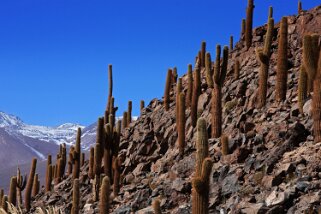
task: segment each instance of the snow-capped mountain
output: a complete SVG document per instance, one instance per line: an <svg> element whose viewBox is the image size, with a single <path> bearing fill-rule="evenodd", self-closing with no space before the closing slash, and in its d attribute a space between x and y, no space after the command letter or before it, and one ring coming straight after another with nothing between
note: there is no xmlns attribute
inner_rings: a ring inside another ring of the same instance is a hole
<svg viewBox="0 0 321 214"><path fill-rule="evenodd" d="M58 145L64 143L69 144L73 144L71 142L75 135L78 127L83 128L85 127L78 124L68 123L55 127L40 126L34 125L25 124L21 119L16 116L2 112L0 112L0 128L4 128L8 133L13 134L19 134L42 141L48 142L52 142Z"/></svg>

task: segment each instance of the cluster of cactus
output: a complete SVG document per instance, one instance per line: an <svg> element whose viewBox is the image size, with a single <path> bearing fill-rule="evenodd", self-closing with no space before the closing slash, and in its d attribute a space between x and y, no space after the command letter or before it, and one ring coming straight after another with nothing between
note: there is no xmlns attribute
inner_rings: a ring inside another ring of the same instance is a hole
<svg viewBox="0 0 321 214"><path fill-rule="evenodd" d="M55 184L57 184L61 182L63 177L65 173L66 163L67 165L67 151L66 144L64 143L60 145L59 152L57 155L56 161L55 170L52 174L55 180ZM47 165L47 169L51 163L48 165L49 160L48 158ZM50 162L51 162L51 158L50 157ZM48 169L47 172L48 174Z"/></svg>
<svg viewBox="0 0 321 214"><path fill-rule="evenodd" d="M268 22L268 26L265 38L264 44L264 48L257 48L256 50L257 58L261 65L260 67L259 78L259 92L258 107L261 108L265 106L266 102L267 91L268 79L268 72L270 61L271 52L271 48L273 36L274 24L274 20L273 18L269 18Z"/></svg>
<svg viewBox="0 0 321 214"><path fill-rule="evenodd" d="M217 138L221 136L222 130L222 100L221 102L222 96L222 87L224 83L226 75L227 70L228 60L229 51L227 46L225 46L223 50L223 54L222 65L221 62L221 46L217 44L216 51L216 59L214 71L214 87L212 95L211 103L212 107L211 109L212 121L212 137Z"/></svg>
<svg viewBox="0 0 321 214"><path fill-rule="evenodd" d="M246 16L245 33L245 37L246 47L249 49L251 47L252 41L252 34L253 22L253 18L254 4L254 0L248 0L248 4L246 12Z"/></svg>
<svg viewBox="0 0 321 214"><path fill-rule="evenodd" d="M204 118L199 118L197 124L197 130L196 153L196 163L195 174L192 180L192 213L197 214L201 213L204 214L208 213L209 199L209 184L210 176L212 165L212 161L209 157L209 149L207 131L207 127L206 122Z"/></svg>
<svg viewBox="0 0 321 214"><path fill-rule="evenodd" d="M314 142L320 142L321 140L321 90L320 86L321 82L321 53L320 35L314 34L310 35L305 35L303 42L303 63L304 69L303 71L307 72L308 80L307 84L311 86L306 89L310 92L309 88L313 88L312 105L313 130L314 138ZM305 89L302 86L301 89ZM304 93L303 91L300 93Z"/></svg>

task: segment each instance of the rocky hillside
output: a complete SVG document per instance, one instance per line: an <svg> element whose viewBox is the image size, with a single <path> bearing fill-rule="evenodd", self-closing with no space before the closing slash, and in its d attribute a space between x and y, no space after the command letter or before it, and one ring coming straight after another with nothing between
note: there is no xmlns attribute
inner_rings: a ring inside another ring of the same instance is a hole
<svg viewBox="0 0 321 214"><path fill-rule="evenodd" d="M321 34L321 5L297 16L288 16L289 64L287 100L282 103L276 103L275 98L277 38L279 24L275 24L268 83L267 106L261 109L256 108L259 64L256 58L255 47L261 47L266 30L266 25L253 30L253 45L250 49L244 48L243 38L235 46L229 57L228 74L223 89L223 129L229 140L230 155L222 156L219 139L209 139L210 157L215 161L211 172L210 191L210 213L303 213L311 208L311 213L316 212L321 202L321 143L313 144L312 125L310 110L310 99L305 104L303 117L299 112L297 101L298 79L302 56L302 36L307 32ZM195 167L195 147L196 129L191 126L190 109L186 110L186 145L184 157L180 157L176 144L177 139L175 109L176 86L171 92L170 111L165 111L162 100L154 99L143 111L142 115L127 128L122 133L119 155L122 161L122 186L119 194L112 202L112 213L152 213L151 202L156 198L160 198L163 213L191 213L191 180ZM71 178L69 177L54 188L51 194L42 192L36 196L33 206L41 206L54 205L69 213L71 208L72 188ZM92 201L92 187L87 177L88 162L82 169L81 184L81 213L97 213L98 209L97 203ZM207 87L204 69L202 75L202 91L197 108L201 110L201 115L210 124L211 118L210 109L211 89ZM233 77L233 66L236 59L240 60L240 78L235 81ZM183 89L187 91L187 76L183 76ZM208 126L209 133L212 128Z"/></svg>

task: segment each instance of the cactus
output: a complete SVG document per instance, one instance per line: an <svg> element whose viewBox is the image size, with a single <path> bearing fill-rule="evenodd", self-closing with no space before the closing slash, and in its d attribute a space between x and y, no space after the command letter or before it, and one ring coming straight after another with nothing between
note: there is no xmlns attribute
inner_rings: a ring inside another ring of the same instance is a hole
<svg viewBox="0 0 321 214"><path fill-rule="evenodd" d="M245 35L246 47L249 49L251 47L252 41L252 37L253 19L253 11L255 6L254 5L254 0L248 0L248 4L246 14L246 20Z"/></svg>
<svg viewBox="0 0 321 214"><path fill-rule="evenodd" d="M122 125L122 129L124 129L128 127L128 122L127 124L128 121L127 116L128 118L128 113L126 112L123 113Z"/></svg>
<svg viewBox="0 0 321 214"><path fill-rule="evenodd" d="M179 104L180 94L182 90L182 78L179 78L177 83L176 96L176 113L175 111L176 115L176 126L178 132L179 126Z"/></svg>
<svg viewBox="0 0 321 214"><path fill-rule="evenodd" d="M77 177L75 180L74 178L73 185L73 190L72 205L71 214L79 214L79 211L80 207L79 209L80 195L79 184L79 180Z"/></svg>
<svg viewBox="0 0 321 214"><path fill-rule="evenodd" d="M38 176L38 174L35 174L33 184L32 193L32 197L35 197L39 192L40 186L40 182Z"/></svg>
<svg viewBox="0 0 321 214"><path fill-rule="evenodd" d="M105 132L104 127L103 118L98 118L97 124L96 137L96 144L98 144L102 147L100 147L100 153L101 151L100 157L102 157L104 152L105 136ZM109 121L113 119L112 117L109 117Z"/></svg>
<svg viewBox="0 0 321 214"><path fill-rule="evenodd" d="M198 64L195 68L194 75L194 79L193 84L194 82L193 89L193 93L191 107L191 118L192 126L195 127L197 122L198 102L198 101L200 94L201 90L200 73L200 68Z"/></svg>
<svg viewBox="0 0 321 214"><path fill-rule="evenodd" d="M246 20L244 19L242 19L241 28L241 38L244 36L246 27Z"/></svg>
<svg viewBox="0 0 321 214"><path fill-rule="evenodd" d="M108 100L106 108L107 113L106 114L108 115L112 112L110 112L113 93L113 84L112 69L112 65L110 65L112 64L108 65L108 73L109 89ZM108 122L109 121L106 121L106 125Z"/></svg>
<svg viewBox="0 0 321 214"><path fill-rule="evenodd" d="M73 170L72 168L73 179L79 178L80 172L80 164L81 146L81 128L78 128L77 133L75 149L72 154L73 160Z"/></svg>
<svg viewBox="0 0 321 214"><path fill-rule="evenodd" d="M89 163L88 173L88 177L91 179L94 179L94 148L92 147L90 147Z"/></svg>
<svg viewBox="0 0 321 214"><path fill-rule="evenodd" d="M317 72L316 77L313 82L313 88L312 107L313 129L314 138L314 142L316 142L316 143L321 141L321 87L320 89L321 81L321 49L319 45L319 53L318 68Z"/></svg>
<svg viewBox="0 0 321 214"><path fill-rule="evenodd" d="M165 110L167 111L169 110L170 98L171 83L172 75L172 70L170 69L168 69L166 81L164 96L164 102Z"/></svg>
<svg viewBox="0 0 321 214"><path fill-rule="evenodd" d="M221 136L222 128L222 105L221 101L222 97L221 91L225 80L227 70L228 60L229 51L227 46L224 47L223 52L223 58L222 65L220 64L221 46L217 44L216 51L216 60L214 74L214 88L212 94L211 105L212 105L211 109L212 121L211 120L212 128L212 137L217 138Z"/></svg>
<svg viewBox="0 0 321 214"><path fill-rule="evenodd" d="M101 164L102 160L101 155L101 146L100 144L96 144L95 146L94 155L95 160L94 163L94 174L100 176L101 170Z"/></svg>
<svg viewBox="0 0 321 214"><path fill-rule="evenodd" d="M64 162L62 158L61 157L58 161L57 170L57 174L55 179L55 183L56 185L61 182L64 175L64 167L63 169Z"/></svg>
<svg viewBox="0 0 321 214"><path fill-rule="evenodd" d="M201 44L201 50L200 61L200 65L201 67L205 67L205 61L206 47L206 43L204 40Z"/></svg>
<svg viewBox="0 0 321 214"><path fill-rule="evenodd" d="M113 162L113 173L114 171L113 176L114 174L113 181L113 192L115 198L118 195L120 187L120 164L121 166L120 159L117 157L116 157Z"/></svg>
<svg viewBox="0 0 321 214"><path fill-rule="evenodd" d="M71 146L69 150L68 160L68 164L67 173L69 175L71 175L73 170L72 171L73 167L73 161L74 163L73 158L73 153L75 149L74 146ZM54 169L54 165L52 165L52 169ZM52 173L53 178L54 177L54 173Z"/></svg>
<svg viewBox="0 0 321 214"><path fill-rule="evenodd" d="M160 203L161 202L157 199L155 199L152 204L153 209L155 214L162 214Z"/></svg>
<svg viewBox="0 0 321 214"><path fill-rule="evenodd" d="M192 180L192 214L204 214L208 213L209 197L209 179L212 166L212 162L210 158L208 158L209 154L208 138L207 133L207 127L206 122L204 118L200 118L197 123L197 131L196 154L196 160L195 175Z"/></svg>
<svg viewBox="0 0 321 214"><path fill-rule="evenodd" d="M280 28L278 46L278 50L277 71L277 75L276 80L277 78L276 87L276 97L277 101L283 101L286 99L287 85L288 62L287 52L288 44L288 38L287 40L288 32L288 27L287 18L283 17L281 21Z"/></svg>
<svg viewBox="0 0 321 214"><path fill-rule="evenodd" d="M180 155L183 156L184 152L185 144L185 125L186 121L185 116L185 95L182 91L179 96L179 106L178 121L177 121L179 125L178 128L178 146Z"/></svg>
<svg viewBox="0 0 321 214"><path fill-rule="evenodd" d="M310 81L315 79L315 78L317 71L318 62L319 56L319 51L320 47L319 42L319 38L320 36L316 34L311 34L313 35L305 35L303 41L303 63L305 67L305 69L308 74Z"/></svg>
<svg viewBox="0 0 321 214"><path fill-rule="evenodd" d="M53 172L52 168L54 167L50 164L47 166L46 181L46 192L50 192L51 190L51 185L53 177L52 170Z"/></svg>
<svg viewBox="0 0 321 214"><path fill-rule="evenodd" d="M207 51L205 60L206 76L206 81L209 88L213 88L214 86L213 79L213 75L212 64L210 52L209 54Z"/></svg>
<svg viewBox="0 0 321 214"><path fill-rule="evenodd" d="M273 7L271 5L269 8L269 13L268 18L273 18Z"/></svg>
<svg viewBox="0 0 321 214"><path fill-rule="evenodd" d="M235 60L234 69L234 80L238 80L239 79L240 71L240 64L238 59Z"/></svg>
<svg viewBox="0 0 321 214"><path fill-rule="evenodd" d="M303 11L302 8L302 4L301 0L299 0L298 3L298 14L299 14Z"/></svg>
<svg viewBox="0 0 321 214"><path fill-rule="evenodd" d="M273 36L274 23L274 19L270 18L268 22L268 27L265 38L264 44L264 48L256 49L257 58L261 65L259 75L259 93L258 108L261 108L265 106L266 102L267 91L268 75L269 64L271 53L271 47Z"/></svg>
<svg viewBox="0 0 321 214"><path fill-rule="evenodd" d="M11 178L10 186L9 195L8 202L15 206L16 206L16 197L17 193L16 195L17 183L17 176L16 178L15 176Z"/></svg>
<svg viewBox="0 0 321 214"><path fill-rule="evenodd" d="M6 195L4 195L2 199L2 208L7 214L8 210L8 196Z"/></svg>
<svg viewBox="0 0 321 214"><path fill-rule="evenodd" d="M173 73L172 78L172 83L177 83L178 75L177 71L177 67L175 67L174 66L173 71L172 75Z"/></svg>
<svg viewBox="0 0 321 214"><path fill-rule="evenodd" d="M112 170L111 163L112 159L111 148L113 143L112 140L113 140L112 137L112 132L113 134L110 124L108 124L105 126L105 130L106 136L104 146L104 155L103 159L104 165L104 174L108 176L109 177L111 177Z"/></svg>
<svg viewBox="0 0 321 214"><path fill-rule="evenodd" d="M229 49L232 51L234 46L233 41L233 37L231 34L230 39Z"/></svg>
<svg viewBox="0 0 321 214"><path fill-rule="evenodd" d="M303 107L305 102L307 98L307 83L308 79L307 74L303 65L301 65L299 78L298 89L298 100L299 110L302 115L304 114L303 111Z"/></svg>
<svg viewBox="0 0 321 214"><path fill-rule="evenodd" d="M141 100L140 103L140 113L142 116L142 112L145 107L145 103L144 100Z"/></svg>
<svg viewBox="0 0 321 214"><path fill-rule="evenodd" d="M127 114L128 118L127 116L128 123L127 121L128 125L132 122L132 101L128 101L128 112L127 110L128 116Z"/></svg>
<svg viewBox="0 0 321 214"><path fill-rule="evenodd" d="M223 134L221 137L220 141L221 145L221 151L222 155L228 155L229 153L229 140L227 136Z"/></svg>
<svg viewBox="0 0 321 214"><path fill-rule="evenodd" d="M4 191L2 188L0 191L0 208L2 208L2 200L4 196Z"/></svg>
<svg viewBox="0 0 321 214"><path fill-rule="evenodd" d="M31 166L30 171L26 188L25 195L25 207L28 212L30 211L31 205L31 196L33 184L36 168L37 163L37 159L35 158L33 158Z"/></svg>
<svg viewBox="0 0 321 214"><path fill-rule="evenodd" d="M18 205L21 206L22 204L22 191L25 189L27 180L27 175L23 176L21 174L19 167L17 169L17 197ZM2 198L1 196L0 199Z"/></svg>
<svg viewBox="0 0 321 214"><path fill-rule="evenodd" d="M102 184L100 192L100 198L99 202L100 214L109 214L109 209L110 191L110 181L108 177L106 176L105 176L102 181Z"/></svg>
<svg viewBox="0 0 321 214"><path fill-rule="evenodd" d="M192 102L193 88L193 75L192 66L190 63L188 66L188 86L186 100L186 106L189 107L190 107Z"/></svg>

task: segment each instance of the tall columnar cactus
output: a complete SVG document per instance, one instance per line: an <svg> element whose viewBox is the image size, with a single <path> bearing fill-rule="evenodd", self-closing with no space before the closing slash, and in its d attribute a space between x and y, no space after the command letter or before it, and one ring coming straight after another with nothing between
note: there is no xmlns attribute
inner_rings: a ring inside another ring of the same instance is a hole
<svg viewBox="0 0 321 214"><path fill-rule="evenodd" d="M45 186L46 192L50 192L51 190L51 184L53 179L53 175L52 172L53 172L52 168L53 168L51 164L47 166L46 179L46 188Z"/></svg>
<svg viewBox="0 0 321 214"><path fill-rule="evenodd" d="M112 64L108 65L108 75L109 85L109 89L108 100L106 108L107 114L108 116L110 113L112 112L110 112L113 93L113 84L112 69L112 65L110 65ZM106 121L106 125L107 123L109 121Z"/></svg>
<svg viewBox="0 0 321 214"><path fill-rule="evenodd" d="M110 180L108 176L105 176L102 181L102 185L100 191L100 198L99 202L100 214L109 214L109 209L110 191Z"/></svg>
<svg viewBox="0 0 321 214"><path fill-rule="evenodd" d="M260 67L259 76L259 91L258 108L261 108L265 106L266 102L267 91L268 79L268 72L270 60L271 52L271 46L273 37L274 23L274 19L270 18L269 18L268 22L268 26L265 38L264 44L264 48L257 48L256 51L257 58L261 65Z"/></svg>
<svg viewBox="0 0 321 214"><path fill-rule="evenodd" d="M142 112L145 107L145 103L144 100L141 100L140 103L140 113L142 116Z"/></svg>
<svg viewBox="0 0 321 214"><path fill-rule="evenodd" d="M172 83L177 83L178 76L177 67L175 67L174 66L173 71L172 75L173 73L172 78Z"/></svg>
<svg viewBox="0 0 321 214"><path fill-rule="evenodd" d="M241 28L241 38L244 37L245 33L246 25L246 20L244 19L242 19Z"/></svg>
<svg viewBox="0 0 321 214"><path fill-rule="evenodd" d="M80 193L79 180L77 177L75 180L74 178L73 185L73 190L72 205L71 214L79 214L79 210L80 210L79 206L80 198Z"/></svg>
<svg viewBox="0 0 321 214"><path fill-rule="evenodd" d="M159 199L155 199L152 204L153 209L155 214L162 214L160 203Z"/></svg>
<svg viewBox="0 0 321 214"><path fill-rule="evenodd" d="M224 47L223 52L223 56L222 65L220 64L221 46L217 44L216 51L216 60L214 72L214 88L212 94L211 105L212 105L211 109L212 121L212 137L217 138L221 136L222 130L222 105L221 101L222 97L222 93L221 91L225 80L227 69L228 61L228 57L229 51L227 46Z"/></svg>
<svg viewBox="0 0 321 214"><path fill-rule="evenodd" d="M303 109L304 104L308 96L307 97L308 93L307 88L308 78L307 74L303 65L301 65L300 70L299 80L298 87L298 100L299 110L302 115L304 114Z"/></svg>
<svg viewBox="0 0 321 214"><path fill-rule="evenodd" d="M22 204L22 191L25 189L27 180L27 175L23 176L21 174L19 167L17 169L17 197L18 205L21 206ZM1 200L1 196L0 198Z"/></svg>
<svg viewBox="0 0 321 214"><path fill-rule="evenodd" d="M39 192L40 186L40 182L38 176L38 174L35 174L33 183L32 196L35 197Z"/></svg>
<svg viewBox="0 0 321 214"><path fill-rule="evenodd" d="M62 158L61 157L58 161L57 169L57 173L55 183L56 185L61 182L64 175L64 162Z"/></svg>
<svg viewBox="0 0 321 214"><path fill-rule="evenodd" d="M132 101L128 101L128 118L127 116L128 122L128 126L132 121Z"/></svg>
<svg viewBox="0 0 321 214"><path fill-rule="evenodd" d="M16 195L17 183L17 176L16 178L15 176L11 178L10 186L9 195L9 199L8 201L15 206L16 206L16 197L17 193Z"/></svg>
<svg viewBox="0 0 321 214"><path fill-rule="evenodd" d="M4 196L4 191L2 188L0 191L0 208L2 208L2 200Z"/></svg>
<svg viewBox="0 0 321 214"><path fill-rule="evenodd" d="M72 172L73 176L73 179L79 178L80 172L80 165L81 147L81 128L78 128L77 133L75 149L73 152L72 157L73 155L73 168Z"/></svg>
<svg viewBox="0 0 321 214"><path fill-rule="evenodd" d="M229 49L232 51L234 47L233 38L232 34L230 37L230 40Z"/></svg>
<svg viewBox="0 0 321 214"><path fill-rule="evenodd" d="M200 61L200 65L201 67L205 67L205 61L206 47L206 43L204 40L201 45L201 50Z"/></svg>
<svg viewBox="0 0 321 214"><path fill-rule="evenodd" d="M253 18L254 4L254 0L248 0L248 4L246 12L246 20L245 35L246 47L249 49L251 47L252 41L252 34L253 22Z"/></svg>
<svg viewBox="0 0 321 214"><path fill-rule="evenodd" d="M303 11L302 8L302 4L301 0L299 0L298 3L298 14L299 14Z"/></svg>
<svg viewBox="0 0 321 214"><path fill-rule="evenodd" d="M207 127L206 122L204 118L200 118L197 123L197 130L196 153L196 162L195 175L192 181L192 214L208 214L209 196L209 179L212 166L212 162L209 156L209 151L207 131Z"/></svg>
<svg viewBox="0 0 321 214"><path fill-rule="evenodd" d="M96 144L95 147L94 155L95 159L94 164L94 172L95 176L93 184L93 199L94 201L98 201L99 195L100 182L101 170L101 166L102 160L100 148L101 150L101 148L100 144Z"/></svg>
<svg viewBox="0 0 321 214"><path fill-rule="evenodd" d="M222 155L228 155L229 153L229 140L227 136L223 134L221 137L220 141L221 145L221 151Z"/></svg>
<svg viewBox="0 0 321 214"><path fill-rule="evenodd" d="M165 110L167 111L169 110L170 100L170 92L171 88L172 70L170 69L168 69L166 81L164 96L164 102Z"/></svg>
<svg viewBox="0 0 321 214"><path fill-rule="evenodd" d="M321 142L321 87L320 89L321 81L321 46L319 41L320 39L320 35L313 34L315 35L305 35L303 42L303 60L304 68L308 75L311 86L311 83L313 86L312 109L313 126L314 142ZM311 82L313 81L313 85Z"/></svg>
<svg viewBox="0 0 321 214"><path fill-rule="evenodd" d="M92 146L90 149L89 164L88 172L88 176L90 179L94 179L94 149Z"/></svg>
<svg viewBox="0 0 321 214"><path fill-rule="evenodd" d="M179 100L180 94L182 90L182 78L179 78L177 83L176 94L176 126L178 132L179 126Z"/></svg>
<svg viewBox="0 0 321 214"><path fill-rule="evenodd" d="M31 166L30 171L26 188L25 195L25 207L28 212L30 211L31 205L31 196L32 190L34 179L35 174L36 170L37 160L36 158L33 158Z"/></svg>
<svg viewBox="0 0 321 214"><path fill-rule="evenodd" d="M179 125L178 128L178 146L180 155L183 156L184 152L185 144L185 125L186 121L185 114L185 95L182 91L179 96L179 106L178 117L178 121L177 121Z"/></svg>
<svg viewBox="0 0 321 214"><path fill-rule="evenodd" d="M311 34L313 35L305 35L303 41L303 64L305 68L305 70L308 74L309 79L308 84L308 91L312 89L313 81L315 78L317 72L319 53L320 46L319 43L319 39L320 35L316 34Z"/></svg>
<svg viewBox="0 0 321 214"><path fill-rule="evenodd" d="M105 133L103 121L103 118L98 118L97 124L96 137L96 144L99 144L101 146L100 151L101 152L100 156L102 157L104 152L105 136ZM109 119L112 119L112 117L109 117Z"/></svg>
<svg viewBox="0 0 321 214"><path fill-rule="evenodd" d="M128 118L128 113L126 112L123 113L122 125L122 129L126 129L128 126L128 122L127 124L128 121L127 116Z"/></svg>
<svg viewBox="0 0 321 214"><path fill-rule="evenodd" d="M188 86L187 91L186 102L186 106L189 107L191 106L193 93L193 75L192 66L190 63L188 66Z"/></svg>
<svg viewBox="0 0 321 214"><path fill-rule="evenodd" d="M209 52L207 52L205 58L206 56L205 60L206 76L206 81L209 88L213 88L214 87L213 78L213 72L212 65L211 56Z"/></svg>
<svg viewBox="0 0 321 214"><path fill-rule="evenodd" d="M67 169L68 175L71 175L73 170L73 162L74 162L73 158L73 154L75 150L74 146L71 146L69 150L68 161L68 167ZM54 165L52 165L52 168L54 172ZM53 178L54 177L54 173L52 173Z"/></svg>
<svg viewBox="0 0 321 214"><path fill-rule="evenodd" d="M276 97L277 101L283 101L286 99L287 85L288 62L287 50L288 46L288 28L287 17L283 17L281 21L279 36L278 45L278 53L277 68L277 72L276 93Z"/></svg>
<svg viewBox="0 0 321 214"><path fill-rule="evenodd" d="M2 209L6 212L8 212L8 202L7 204L8 200L8 196L6 195L4 195L2 199Z"/></svg>
<svg viewBox="0 0 321 214"><path fill-rule="evenodd" d="M110 124L107 124L105 127L105 132L106 134L104 146L104 154L103 158L104 166L104 174L109 177L111 177L112 173L112 155L113 155L111 150L113 143L113 132L111 127Z"/></svg>
<svg viewBox="0 0 321 214"><path fill-rule="evenodd" d="M195 127L196 127L197 120L198 106L198 102L201 91L201 87L200 72L200 68L198 64L197 64L195 68L194 74L193 87L193 93L191 107L191 118L192 126Z"/></svg>
<svg viewBox="0 0 321 214"><path fill-rule="evenodd" d="M120 188L120 164L121 166L120 159L117 157L116 157L113 162L113 173L114 177L113 181L114 179L113 186L113 193L115 197L118 195Z"/></svg>

